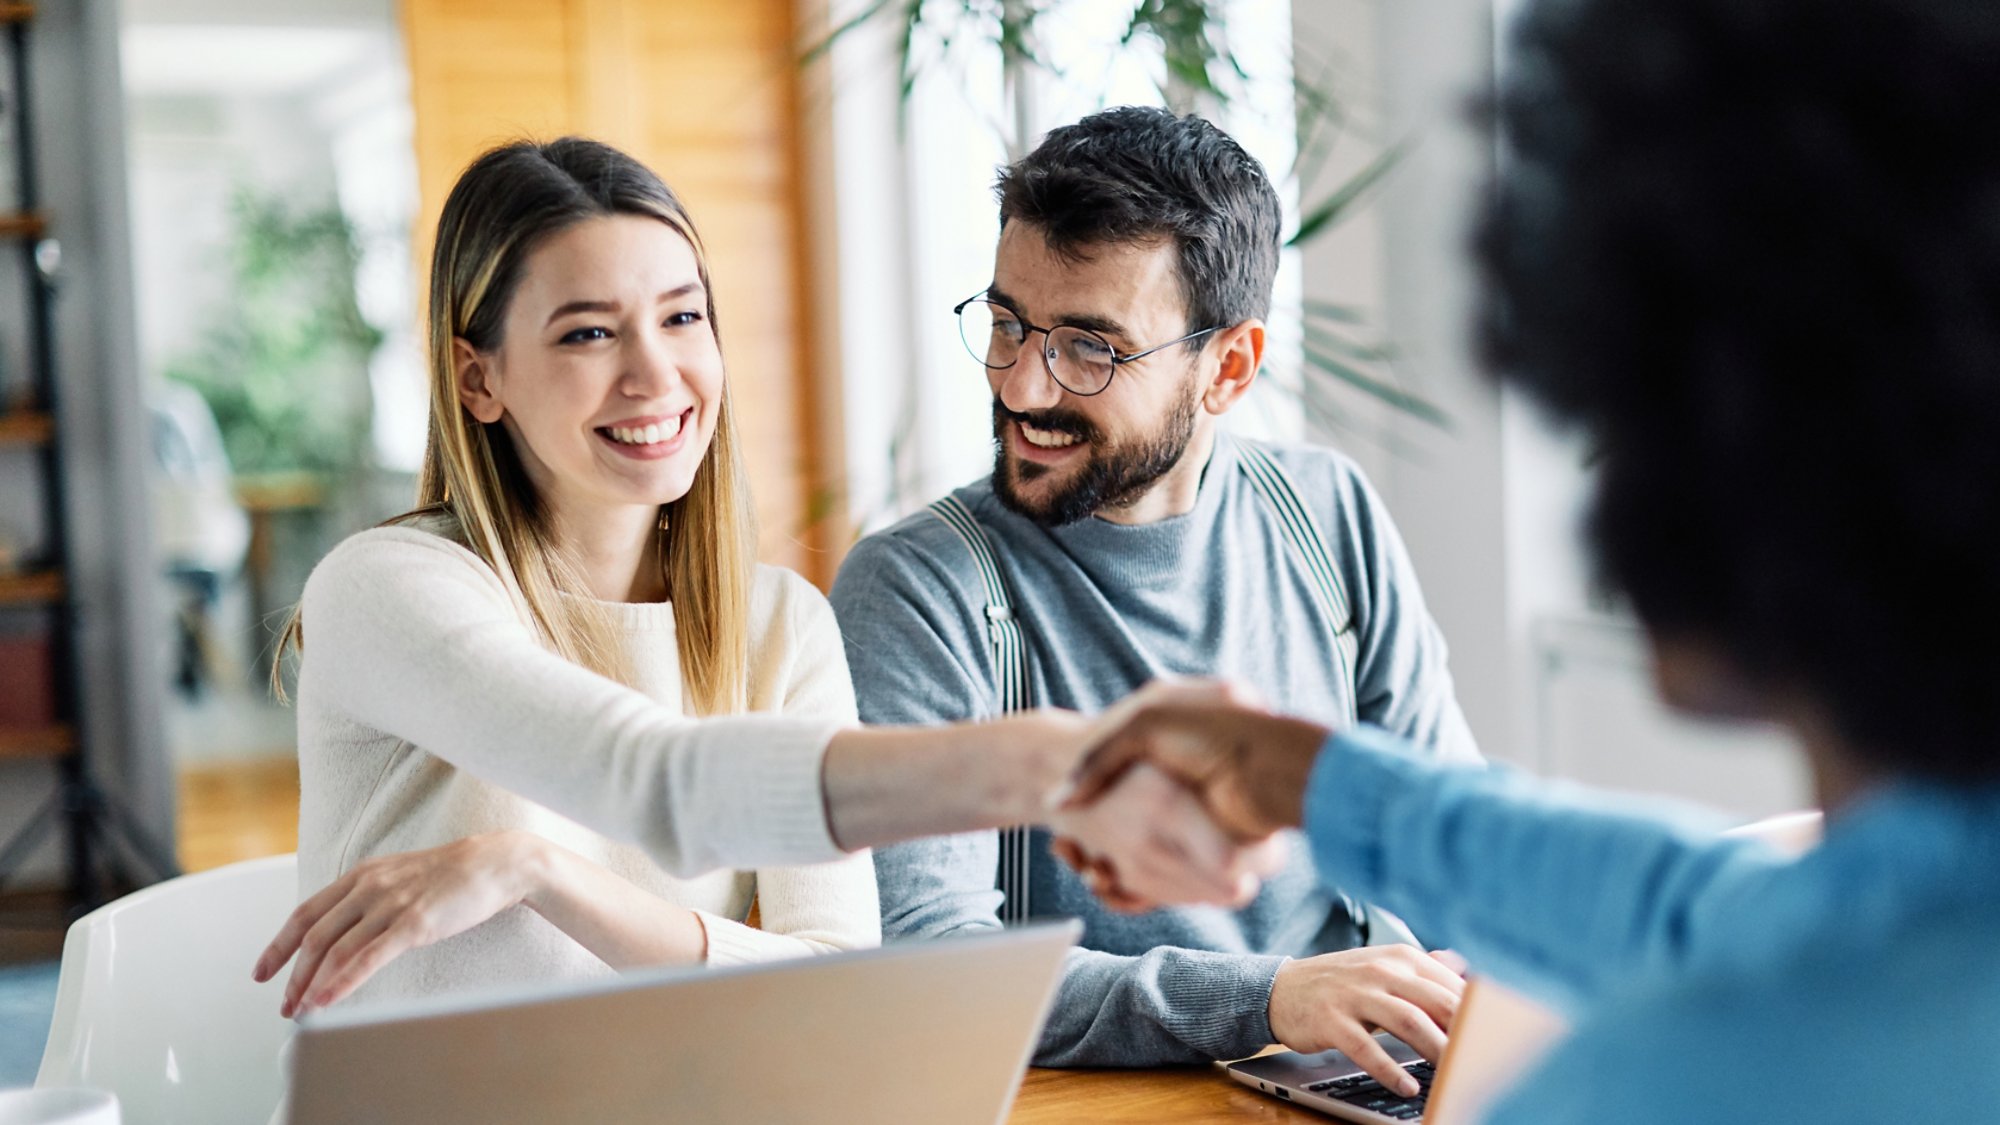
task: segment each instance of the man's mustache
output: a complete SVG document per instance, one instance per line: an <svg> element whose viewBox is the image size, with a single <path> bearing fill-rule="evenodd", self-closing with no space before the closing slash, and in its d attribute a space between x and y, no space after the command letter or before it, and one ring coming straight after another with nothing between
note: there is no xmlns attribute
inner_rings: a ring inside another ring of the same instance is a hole
<svg viewBox="0 0 2000 1125"><path fill-rule="evenodd" d="M1040 430L1069 435L1086 442L1096 442L1099 438L1097 428L1081 415L1061 409L1024 412L1013 411L997 401L993 404L996 434L1006 423L1015 422Z"/></svg>

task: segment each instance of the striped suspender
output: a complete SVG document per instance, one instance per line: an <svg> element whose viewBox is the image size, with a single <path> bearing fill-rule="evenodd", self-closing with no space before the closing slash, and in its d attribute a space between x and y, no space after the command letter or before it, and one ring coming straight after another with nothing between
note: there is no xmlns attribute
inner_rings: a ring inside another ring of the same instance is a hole
<svg viewBox="0 0 2000 1125"><path fill-rule="evenodd" d="M1310 511L1306 508L1288 474L1262 449L1238 442L1240 463L1255 489L1277 515L1289 545L1300 558L1312 578L1317 600L1335 632L1334 647L1346 693L1347 720L1356 722L1358 638L1349 600L1326 546L1326 540Z"/></svg>
<svg viewBox="0 0 2000 1125"><path fill-rule="evenodd" d="M1032 708L1027 648L987 533L961 501L949 495L929 505L931 513L950 527L966 545L974 559L987 595L985 612L989 645L998 675L998 703L1002 715ZM1029 870L1031 860L1029 829L1021 826L1001 829L998 885L1004 896L1000 914L1004 924L1018 924L1028 921L1030 909Z"/></svg>
<svg viewBox="0 0 2000 1125"><path fill-rule="evenodd" d="M1321 532L1288 475L1263 450L1239 442L1240 463L1253 486L1279 518L1286 540L1307 568L1322 609L1335 631L1335 656L1340 662L1349 722L1354 721L1357 690L1355 673L1358 645L1350 604ZM932 514L950 527L971 552L985 589L988 641L997 672L1000 711L1004 714L1032 708L1027 647L989 538L967 507L952 495L928 505ZM1001 830L998 882L1004 896L1001 917L1006 924L1024 923L1030 917L1029 874L1031 856L1029 829L1018 827ZM1358 925L1367 918L1361 905L1341 895Z"/></svg>
<svg viewBox="0 0 2000 1125"><path fill-rule="evenodd" d="M1289 475L1262 449L1239 442L1240 462L1254 487L1279 517L1287 542L1306 565L1326 618L1335 629L1334 647L1346 693L1346 714L1350 723L1357 721L1358 688L1357 675L1358 639L1350 603L1327 549L1325 538L1309 510L1303 504ZM1344 908L1366 944L1370 937L1371 911L1355 899L1329 886L1328 890Z"/></svg>

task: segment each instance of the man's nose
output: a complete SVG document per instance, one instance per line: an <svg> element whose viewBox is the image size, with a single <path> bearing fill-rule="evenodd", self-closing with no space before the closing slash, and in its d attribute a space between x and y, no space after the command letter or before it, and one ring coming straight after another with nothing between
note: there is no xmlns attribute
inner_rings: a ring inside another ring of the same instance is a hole
<svg viewBox="0 0 2000 1125"><path fill-rule="evenodd" d="M1051 374L1054 358L1049 355L1050 348L1046 334L1032 331L1023 344L1015 363L1008 368L991 370L997 381L993 390L1001 402L1008 409L1018 412L1052 408L1060 402L1064 391Z"/></svg>

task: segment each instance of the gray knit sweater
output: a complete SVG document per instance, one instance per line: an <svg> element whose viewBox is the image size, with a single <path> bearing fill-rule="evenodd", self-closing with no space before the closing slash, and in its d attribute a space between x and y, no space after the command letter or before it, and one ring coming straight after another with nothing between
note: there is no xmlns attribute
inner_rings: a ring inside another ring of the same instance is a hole
<svg viewBox="0 0 2000 1125"><path fill-rule="evenodd" d="M1255 686L1275 708L1332 723L1346 721L1348 687L1339 674L1332 630L1270 504L1251 488L1233 439L1219 436L1192 512L1157 523L1129 527L1095 519L1048 530L1001 507L984 479L957 492L992 538L1031 652L1034 702L1095 713L1161 674L1225 676ZM1244 910L1166 909L1131 918L1104 910L1037 835L1029 881L1034 914L1084 919L1083 947L1073 952L1034 1061L1049 1066L1144 1066L1247 1055L1270 1043L1267 1003L1277 967L1286 957L1344 948L1355 941L1355 930L1322 889L1305 851ZM998 712L996 676L985 633L985 592L966 544L937 518L922 512L858 544L841 570L831 598L846 642L861 718L871 724L927 723L990 716ZM1359 716L1450 757L1478 756L1453 694L1443 641L1424 604L1402 542L1353 462L1324 449L1265 446L1285 469L1321 528L1352 605L1359 642L1355 706ZM876 854L885 939L931 937L998 927L997 835L988 831L883 848Z"/></svg>

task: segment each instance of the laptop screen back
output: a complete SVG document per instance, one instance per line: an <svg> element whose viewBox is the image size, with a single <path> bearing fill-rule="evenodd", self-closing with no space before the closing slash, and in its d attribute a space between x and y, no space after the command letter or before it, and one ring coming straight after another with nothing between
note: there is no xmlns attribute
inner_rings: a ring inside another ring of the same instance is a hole
<svg viewBox="0 0 2000 1125"><path fill-rule="evenodd" d="M473 1122L587 1120L595 1122L924 1121L947 1125L991 1125L1006 1114L1045 1017L1064 957L1081 928L1073 922L979 936L725 970L652 970L602 981L477 1000L442 1000L323 1014L306 1022L295 1045L290 1103L294 1125L362 1121Z"/></svg>

